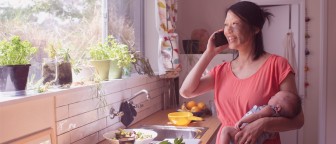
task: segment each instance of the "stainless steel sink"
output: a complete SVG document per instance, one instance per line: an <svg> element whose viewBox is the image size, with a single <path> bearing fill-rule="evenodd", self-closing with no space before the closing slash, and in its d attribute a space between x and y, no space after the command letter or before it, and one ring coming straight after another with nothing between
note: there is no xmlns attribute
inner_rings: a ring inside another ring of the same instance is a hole
<svg viewBox="0 0 336 144"><path fill-rule="evenodd" d="M138 127L140 128L149 129L157 132L158 134L158 136L153 140L157 141L161 141L167 138L179 138L181 137L185 139L200 139L204 133L205 133L208 128L204 127L187 127L173 126L155 125L145 125Z"/></svg>

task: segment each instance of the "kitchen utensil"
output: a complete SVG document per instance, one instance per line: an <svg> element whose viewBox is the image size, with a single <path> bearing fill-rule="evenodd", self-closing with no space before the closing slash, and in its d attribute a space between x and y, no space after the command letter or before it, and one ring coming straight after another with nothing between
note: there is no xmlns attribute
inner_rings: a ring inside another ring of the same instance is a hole
<svg viewBox="0 0 336 144"><path fill-rule="evenodd" d="M189 124L192 120L199 121L203 120L203 118L194 116L193 115L191 112L173 112L168 114L168 118L170 121L171 122L175 125L180 126L185 126Z"/></svg>

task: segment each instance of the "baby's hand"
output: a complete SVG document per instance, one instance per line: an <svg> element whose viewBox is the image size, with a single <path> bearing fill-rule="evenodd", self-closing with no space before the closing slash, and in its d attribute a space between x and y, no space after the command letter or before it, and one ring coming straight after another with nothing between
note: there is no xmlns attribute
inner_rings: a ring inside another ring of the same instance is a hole
<svg viewBox="0 0 336 144"><path fill-rule="evenodd" d="M242 123L243 122L239 121L235 124L235 129L240 130L241 130Z"/></svg>

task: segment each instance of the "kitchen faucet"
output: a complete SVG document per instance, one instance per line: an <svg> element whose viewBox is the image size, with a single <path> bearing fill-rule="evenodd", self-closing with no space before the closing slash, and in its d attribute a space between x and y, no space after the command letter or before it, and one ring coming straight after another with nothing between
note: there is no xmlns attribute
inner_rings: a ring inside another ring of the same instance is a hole
<svg viewBox="0 0 336 144"><path fill-rule="evenodd" d="M150 97L148 91L145 89L143 89L133 95L132 98L131 98L127 101L131 101L132 100L139 95L143 93L147 94L146 95L147 100L150 100Z"/></svg>

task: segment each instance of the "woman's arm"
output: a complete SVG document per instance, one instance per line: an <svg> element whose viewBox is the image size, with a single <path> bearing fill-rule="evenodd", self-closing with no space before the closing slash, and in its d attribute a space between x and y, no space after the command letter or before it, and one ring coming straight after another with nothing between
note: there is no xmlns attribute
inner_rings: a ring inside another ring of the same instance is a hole
<svg viewBox="0 0 336 144"><path fill-rule="evenodd" d="M270 118L265 118L264 122L264 131L269 132L279 132L291 130L298 129L302 127L304 123L304 116L302 110L297 116L291 119L286 118L282 117ZM295 83L295 78L294 74L290 73L282 83L280 86L280 90L283 91L288 91L294 93L292 94L296 94L293 96L298 96L297 93L297 91Z"/></svg>
<svg viewBox="0 0 336 144"><path fill-rule="evenodd" d="M255 113L249 115L242 118L235 124L235 128L237 129L241 129L242 124L245 123L250 123L258 119L266 117L271 117L273 114L273 108L272 110L271 106L268 105L264 107L259 111Z"/></svg>
<svg viewBox="0 0 336 144"><path fill-rule="evenodd" d="M302 110L297 116L291 119L282 117L267 117L259 119L245 126L241 131L236 134L235 139L238 144L242 144L247 141L254 143L255 143L256 139L260 136L262 132L279 132L292 130L301 128L303 126L304 122L304 116ZM287 91L291 92L295 94L295 96L298 96L297 93L294 74L293 75L292 73L287 76L285 80L281 83L280 88L281 91Z"/></svg>
<svg viewBox="0 0 336 144"><path fill-rule="evenodd" d="M180 92L181 96L188 98L197 96L204 93L214 88L214 78L209 75L202 77L202 75L208 65L215 55L216 55L222 51L223 51L226 46L216 47L216 49L213 43L214 33L209 38L206 51L204 52L200 59L192 69L187 76L184 81L180 89Z"/></svg>

